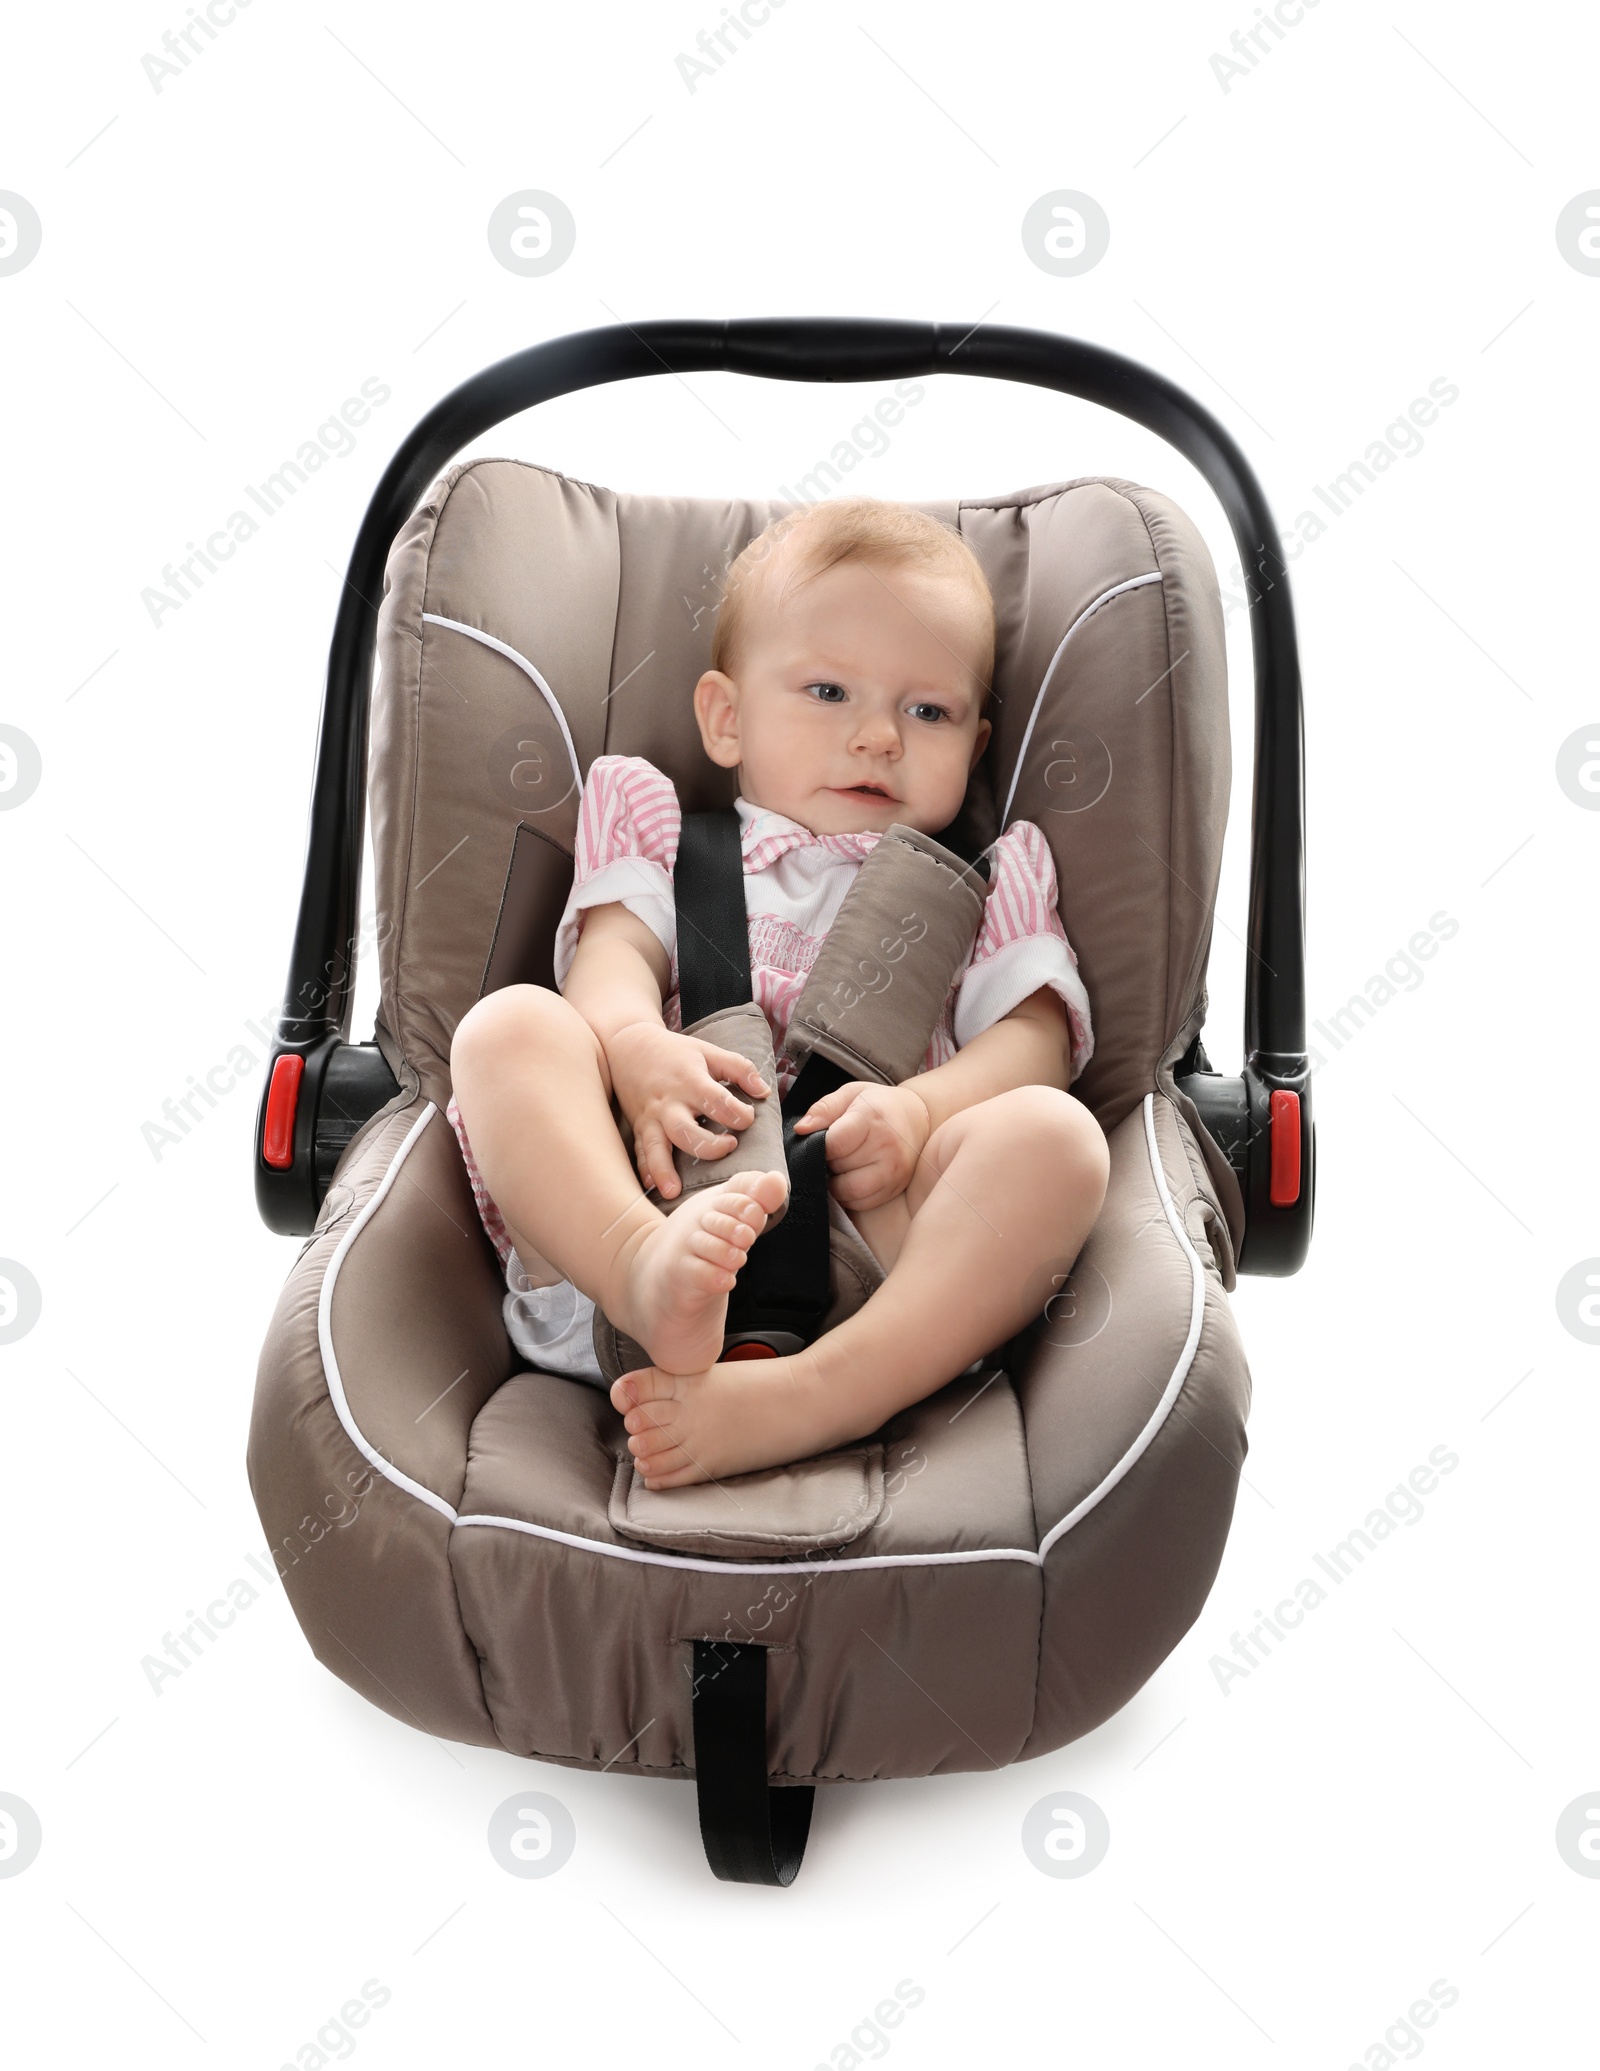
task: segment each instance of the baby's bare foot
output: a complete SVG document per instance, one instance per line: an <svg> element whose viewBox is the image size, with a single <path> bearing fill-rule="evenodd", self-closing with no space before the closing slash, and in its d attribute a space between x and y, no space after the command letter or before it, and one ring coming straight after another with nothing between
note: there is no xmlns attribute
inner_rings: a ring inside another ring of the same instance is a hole
<svg viewBox="0 0 1600 2071"><path fill-rule="evenodd" d="M797 1357L718 1363L699 1373L674 1374L653 1366L621 1376L610 1391L614 1408L623 1413L636 1468L650 1489L661 1489L728 1477L803 1459L846 1442L852 1435L818 1376L814 1361L805 1352Z"/></svg>
<svg viewBox="0 0 1600 2071"><path fill-rule="evenodd" d="M721 1350L729 1294L753 1242L787 1196L781 1173L752 1171L732 1175L724 1185L700 1193L669 1216L646 1227L622 1263L623 1289L606 1310L617 1324L646 1349L659 1368L667 1373L702 1372Z"/></svg>

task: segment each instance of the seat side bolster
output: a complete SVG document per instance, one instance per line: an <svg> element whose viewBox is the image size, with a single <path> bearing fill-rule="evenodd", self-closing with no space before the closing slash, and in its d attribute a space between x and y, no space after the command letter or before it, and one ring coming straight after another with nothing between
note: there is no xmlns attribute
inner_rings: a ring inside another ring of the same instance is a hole
<svg viewBox="0 0 1600 2071"><path fill-rule="evenodd" d="M448 1514L460 1504L473 1419L517 1364L500 1315L505 1288L477 1217L457 1141L442 1111L420 1100L394 1114L338 1176L351 1201L304 1255L296 1271L316 1276L318 1350L326 1388L345 1428L378 1470Z"/></svg>

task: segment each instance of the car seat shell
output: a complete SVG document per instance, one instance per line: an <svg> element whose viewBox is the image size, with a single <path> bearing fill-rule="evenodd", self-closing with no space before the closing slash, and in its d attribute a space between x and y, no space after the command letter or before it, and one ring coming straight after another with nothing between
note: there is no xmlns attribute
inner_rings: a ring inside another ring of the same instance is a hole
<svg viewBox="0 0 1600 2071"><path fill-rule="evenodd" d="M1112 1164L1105 1206L1062 1293L997 1364L958 1380L815 1472L745 1478L731 1526L703 1491L639 1504L619 1419L598 1392L521 1369L501 1324L502 1285L447 1118L450 1037L475 998L508 982L548 983L584 772L600 752L646 755L672 777L687 811L728 804L733 780L700 755L687 700L708 653L720 570L785 504L626 496L517 461L476 461L406 489L445 424L509 399L545 354L559 389L642 371L638 331L584 334L502 364L448 398L395 456L358 541L351 574L390 538L367 757L381 989L375 1041L398 1089L374 1114L360 1099L312 1183L316 1220L282 1293L261 1357L248 1454L251 1485L292 1605L319 1660L391 1715L436 1734L574 1766L693 1776L706 1643L761 1649L768 1688L765 1771L775 1785L949 1773L1046 1753L1102 1723L1141 1686L1196 1618L1221 1559L1244 1452L1249 1373L1228 1300L1247 1237L1262 1270L1294 1270L1310 1231L1311 1130L1299 1206L1268 1212L1259 1146L1268 1087L1290 1085L1307 1113L1298 889L1271 875L1280 848L1299 872L1299 703L1287 590L1273 583L1261 495L1225 433L1168 383L1094 348L989 326L974 366L957 366L954 326L686 326L683 359L826 379L816 368L989 371L1029 380L1058 352L1075 370L1049 379L1159 424L1213 479L1256 578L1257 776L1245 1081L1210 1080L1198 1038L1231 766L1221 608L1210 558L1189 518L1160 493L1107 477L923 507L959 528L990 575L999 622L993 736L968 796L965 833L980 844L1015 816L1044 828L1096 1024L1096 1052L1074 1087L1106 1129ZM348 1024L349 948L326 959L327 988L291 985L281 1039L316 1059ZM282 1184L258 1161L258 1198L276 1227L296 1228L322 1120L312 1104ZM311 850L328 855L328 797L362 797L348 733L325 725ZM372 581L348 584L330 663L330 699L358 666ZM307 881L295 971L331 911L354 911L349 868L332 888Z"/></svg>

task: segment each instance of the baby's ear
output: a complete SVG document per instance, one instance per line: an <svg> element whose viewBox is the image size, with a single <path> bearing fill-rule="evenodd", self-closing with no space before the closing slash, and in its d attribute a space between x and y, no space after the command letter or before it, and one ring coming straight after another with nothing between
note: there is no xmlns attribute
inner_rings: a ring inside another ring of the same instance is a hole
<svg viewBox="0 0 1600 2071"><path fill-rule="evenodd" d="M696 684L693 700L695 714L705 752L713 762L724 768L736 768L741 760L738 718L738 692L734 680L719 670L707 670Z"/></svg>

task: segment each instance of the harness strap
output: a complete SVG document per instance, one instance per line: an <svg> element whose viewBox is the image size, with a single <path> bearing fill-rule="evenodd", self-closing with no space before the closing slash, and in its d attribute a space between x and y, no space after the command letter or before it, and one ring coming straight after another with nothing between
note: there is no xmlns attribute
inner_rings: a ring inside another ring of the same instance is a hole
<svg viewBox="0 0 1600 2071"><path fill-rule="evenodd" d="M808 1344L819 1332L832 1298L825 1131L796 1137L793 1124L819 1099L846 1081L845 1071L821 1056L808 1060L782 1104L784 1154L790 1180L790 1198L783 1220L755 1241L735 1285L727 1317L727 1334L785 1332ZM684 814L674 872L681 1016L683 1027L753 997L740 828L736 811Z"/></svg>
<svg viewBox="0 0 1600 2071"><path fill-rule="evenodd" d="M802 1069L782 1104L784 1149L791 1194L783 1221L756 1238L729 1298L726 1329L729 1334L785 1331L809 1344L819 1333L832 1300L828 1178L825 1149L826 1129L797 1137L793 1126L816 1101L846 1082L847 1074L828 1058L813 1054Z"/></svg>
<svg viewBox="0 0 1600 2071"><path fill-rule="evenodd" d="M683 815L674 872L681 1021L685 1029L709 1015L753 998L739 820L736 811L728 810Z"/></svg>
<svg viewBox="0 0 1600 2071"><path fill-rule="evenodd" d="M698 1639L693 1642L692 1720L700 1829L707 1858L714 1875L723 1880L786 1886L794 1880L804 1853L813 1807L814 1786L771 1787L767 1767L767 1648L760 1645Z"/></svg>

